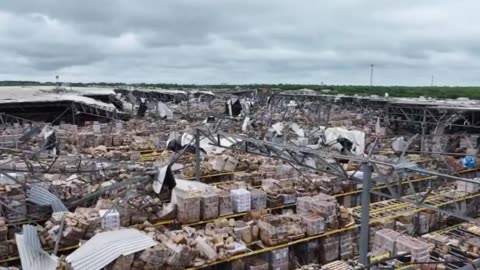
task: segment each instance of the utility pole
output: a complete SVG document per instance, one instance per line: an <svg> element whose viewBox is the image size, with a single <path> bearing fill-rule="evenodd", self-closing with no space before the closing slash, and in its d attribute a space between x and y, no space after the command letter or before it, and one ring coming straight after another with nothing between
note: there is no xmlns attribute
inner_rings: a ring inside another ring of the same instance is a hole
<svg viewBox="0 0 480 270"><path fill-rule="evenodd" d="M434 85L434 75L432 75L431 80L431 87L435 86Z"/></svg>
<svg viewBox="0 0 480 270"><path fill-rule="evenodd" d="M369 66L371 67L370 74L370 87L374 86L373 85L373 77L374 65L372 64Z"/></svg>

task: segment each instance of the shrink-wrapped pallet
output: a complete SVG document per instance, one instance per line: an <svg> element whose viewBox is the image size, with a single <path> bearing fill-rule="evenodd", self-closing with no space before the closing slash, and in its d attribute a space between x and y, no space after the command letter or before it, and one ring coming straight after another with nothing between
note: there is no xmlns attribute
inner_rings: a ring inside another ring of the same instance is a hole
<svg viewBox="0 0 480 270"><path fill-rule="evenodd" d="M279 195L283 198L282 199L284 205L288 204L292 204L296 203L297 197L297 195L293 193L291 194L281 194Z"/></svg>
<svg viewBox="0 0 480 270"><path fill-rule="evenodd" d="M214 191L212 192L205 192L201 194L201 219L204 220L213 219L219 216L219 196Z"/></svg>
<svg viewBox="0 0 480 270"><path fill-rule="evenodd" d="M232 195L233 207L233 211L236 212L242 212L249 211L251 208L251 194L248 190L242 189L235 189L230 191Z"/></svg>
<svg viewBox="0 0 480 270"><path fill-rule="evenodd" d="M340 257L342 260L346 260L352 258L354 254L353 253L353 241L352 236L350 230L339 235L340 241Z"/></svg>
<svg viewBox="0 0 480 270"><path fill-rule="evenodd" d="M200 194L197 192L177 192L177 218L180 222L187 223L197 222L200 221Z"/></svg>
<svg viewBox="0 0 480 270"><path fill-rule="evenodd" d="M300 243L297 245L291 246L290 252L298 259L299 264L303 265L312 264L314 263L317 264L319 263L319 244L318 239L314 239L316 240L311 240L307 242Z"/></svg>
<svg viewBox="0 0 480 270"><path fill-rule="evenodd" d="M223 216L232 214L233 212L233 208L232 195L229 193L231 192L223 191L218 191L217 193L219 200L218 208L219 216Z"/></svg>
<svg viewBox="0 0 480 270"><path fill-rule="evenodd" d="M376 231L375 235L373 251L387 251L393 254L398 254L404 252L409 252L411 255L413 261L420 262L428 262L430 259L430 251L431 247L428 243L424 242L419 239L408 236L390 229L383 229Z"/></svg>
<svg viewBox="0 0 480 270"><path fill-rule="evenodd" d="M422 213L422 212L415 215L414 219L415 223L416 231L418 234L424 234L429 232L430 230L430 215L427 213Z"/></svg>
<svg viewBox="0 0 480 270"><path fill-rule="evenodd" d="M405 235L401 235L396 242L396 252L410 252L413 261L420 262L428 262L430 259L430 251L431 247L426 243L418 239Z"/></svg>
<svg viewBox="0 0 480 270"><path fill-rule="evenodd" d="M320 257L320 263L324 264L337 260L339 257L339 240L338 235L330 235L332 236L327 236L320 239L319 244L319 249L320 253L319 259Z"/></svg>
<svg viewBox="0 0 480 270"><path fill-rule="evenodd" d="M119 212L116 209L108 210L103 209L98 211L101 218L101 228L105 230L119 229L121 225L121 221Z"/></svg>
<svg viewBox="0 0 480 270"><path fill-rule="evenodd" d="M259 189L253 189L249 192L251 192L251 209L263 209L267 207L267 196L265 192Z"/></svg>
<svg viewBox="0 0 480 270"><path fill-rule="evenodd" d="M473 183L469 182L461 181L457 180L456 183L456 189L461 192L469 193L473 193L478 192L480 188L480 184ZM480 178L474 178L474 180L480 180Z"/></svg>
<svg viewBox="0 0 480 270"><path fill-rule="evenodd" d="M104 137L104 145L108 147L111 147L113 142L113 136L110 134L105 134Z"/></svg>
<svg viewBox="0 0 480 270"><path fill-rule="evenodd" d="M272 251L268 253L268 257L270 266L270 269L280 268L286 264L288 267L289 259L289 247L284 247L286 248L277 249Z"/></svg>

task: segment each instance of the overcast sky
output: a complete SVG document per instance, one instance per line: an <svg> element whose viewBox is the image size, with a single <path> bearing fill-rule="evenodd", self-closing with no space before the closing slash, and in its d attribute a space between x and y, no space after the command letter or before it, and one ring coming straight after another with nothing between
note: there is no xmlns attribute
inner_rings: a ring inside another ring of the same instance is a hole
<svg viewBox="0 0 480 270"><path fill-rule="evenodd" d="M374 85L430 85L433 74L435 85L480 85L480 1L476 0L340 0L336 1L252 0L150 0L113 0L109 1L95 0L69 1L63 0L0 1L0 80L31 80L54 81L57 73L62 81L97 81L203 83L287 83L370 84L370 64L374 64Z"/></svg>

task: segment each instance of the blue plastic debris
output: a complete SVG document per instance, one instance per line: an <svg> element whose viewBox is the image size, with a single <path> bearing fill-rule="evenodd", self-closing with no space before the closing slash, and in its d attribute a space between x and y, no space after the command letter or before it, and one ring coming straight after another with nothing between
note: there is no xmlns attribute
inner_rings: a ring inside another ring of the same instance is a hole
<svg viewBox="0 0 480 270"><path fill-rule="evenodd" d="M462 161L464 169L465 168L472 169L476 167L476 158L472 156L465 156Z"/></svg>

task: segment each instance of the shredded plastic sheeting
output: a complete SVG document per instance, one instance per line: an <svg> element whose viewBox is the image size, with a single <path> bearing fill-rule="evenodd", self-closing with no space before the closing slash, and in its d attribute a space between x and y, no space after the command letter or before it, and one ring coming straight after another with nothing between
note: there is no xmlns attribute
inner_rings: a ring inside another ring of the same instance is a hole
<svg viewBox="0 0 480 270"><path fill-rule="evenodd" d="M333 128L326 128L325 133L326 142L328 143L336 141L339 138L345 138L349 140L353 143L352 153L356 155L360 155L364 154L365 148L365 134L363 131L355 130L349 130L342 128L337 127ZM339 143L332 144L332 147L340 151L342 147Z"/></svg>
<svg viewBox="0 0 480 270"><path fill-rule="evenodd" d="M164 103L160 102L158 102L158 109L159 115L160 117L169 119L173 118L173 114L172 110L167 107Z"/></svg>
<svg viewBox="0 0 480 270"><path fill-rule="evenodd" d="M297 135L297 136L301 137L305 137L305 131L296 123L292 123L291 125L290 123L290 127Z"/></svg>

